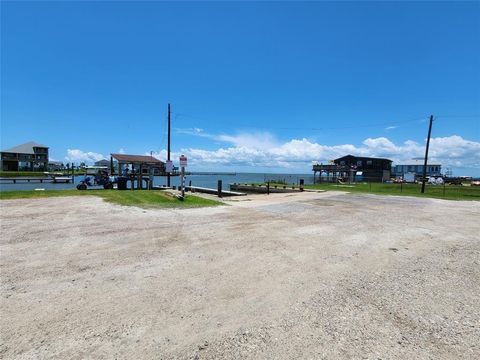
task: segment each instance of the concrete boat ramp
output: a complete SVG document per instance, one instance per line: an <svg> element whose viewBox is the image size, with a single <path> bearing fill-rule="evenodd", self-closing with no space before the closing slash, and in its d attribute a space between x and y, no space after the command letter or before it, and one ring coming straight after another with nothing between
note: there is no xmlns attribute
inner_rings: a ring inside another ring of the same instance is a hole
<svg viewBox="0 0 480 360"><path fill-rule="evenodd" d="M218 189L214 189L201 187L191 186L185 186L185 190L191 192L207 193L208 194L224 196L243 196L247 195L246 193L234 191L224 190L222 189L220 195Z"/></svg>
<svg viewBox="0 0 480 360"><path fill-rule="evenodd" d="M197 193L202 193L214 195L222 197L237 196L243 196L247 195L246 193L221 189L221 192L219 192L219 189L210 188L193 186L189 185L190 186L185 186L185 190L186 192ZM172 187L162 186L156 186L152 188L155 190L177 190L177 186ZM178 190L180 190L179 186Z"/></svg>

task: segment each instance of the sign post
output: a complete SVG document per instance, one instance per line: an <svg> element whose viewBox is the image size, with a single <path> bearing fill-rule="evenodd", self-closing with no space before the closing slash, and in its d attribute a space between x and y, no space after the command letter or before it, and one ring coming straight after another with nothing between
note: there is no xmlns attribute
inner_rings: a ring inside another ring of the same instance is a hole
<svg viewBox="0 0 480 360"><path fill-rule="evenodd" d="M181 194L182 198L184 197L185 193L185 168L187 165L187 158L186 156L182 154L179 159L181 170Z"/></svg>
<svg viewBox="0 0 480 360"><path fill-rule="evenodd" d="M165 164L165 171L170 174L171 173L173 172L173 162L171 160L167 160Z"/></svg>

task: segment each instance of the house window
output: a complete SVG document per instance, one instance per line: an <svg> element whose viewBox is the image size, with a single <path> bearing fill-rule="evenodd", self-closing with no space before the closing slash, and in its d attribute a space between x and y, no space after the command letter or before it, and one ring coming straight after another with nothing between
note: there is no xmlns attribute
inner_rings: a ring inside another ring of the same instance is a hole
<svg viewBox="0 0 480 360"><path fill-rule="evenodd" d="M357 162L357 166L362 166L362 161L360 160L358 161Z"/></svg>
<svg viewBox="0 0 480 360"><path fill-rule="evenodd" d="M345 165L345 161L341 160L343 161L340 161L340 165L344 166Z"/></svg>
<svg viewBox="0 0 480 360"><path fill-rule="evenodd" d="M372 164L372 160L367 160L366 164L371 166Z"/></svg>
<svg viewBox="0 0 480 360"><path fill-rule="evenodd" d="M2 159L15 159L17 158L17 154L9 153L2 153Z"/></svg>

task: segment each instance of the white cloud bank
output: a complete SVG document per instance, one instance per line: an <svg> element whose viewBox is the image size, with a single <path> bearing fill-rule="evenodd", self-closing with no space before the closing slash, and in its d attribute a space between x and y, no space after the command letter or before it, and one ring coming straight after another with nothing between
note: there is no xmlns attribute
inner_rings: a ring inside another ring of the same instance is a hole
<svg viewBox="0 0 480 360"><path fill-rule="evenodd" d="M98 161L106 158L105 156L99 153L93 152L85 152L81 150L77 149L68 149L67 152L67 156L65 156L65 160L69 161L70 162L81 162L90 163Z"/></svg>
<svg viewBox="0 0 480 360"><path fill-rule="evenodd" d="M343 144L330 146L320 144L304 138L280 142L272 135L268 133L242 133L234 135L214 135L206 133L199 129L193 129L192 133L227 145L214 150L209 150L198 148L184 148L177 152L173 152L171 158L177 163L180 154L185 154L189 159L189 168L195 170L213 170L227 169L231 171L256 171L261 172L271 168L280 171L310 172L312 163L319 162L325 163L336 158L349 154L360 156L385 157L391 159L396 163L407 162L414 158L424 158L425 144L409 140L399 144L394 143L386 137L368 138L363 141L360 146L349 144ZM480 142L468 140L456 135L445 137L431 138L429 157L429 163L438 162L444 167L475 169L477 174L480 167ZM68 149L65 159L72 162L82 162L91 163L108 157L99 153L74 149ZM162 160L166 159L166 149L153 155Z"/></svg>
<svg viewBox="0 0 480 360"><path fill-rule="evenodd" d="M106 159L110 159L110 155L106 156L100 153L89 151L85 151L78 149L68 149L67 154L64 159L69 162L83 162L87 164L90 164L100 160ZM120 154L125 154L125 149L121 148L116 152Z"/></svg>
<svg viewBox="0 0 480 360"><path fill-rule="evenodd" d="M204 132L200 129L196 129L190 134L228 143L231 145L213 150L209 150L194 148L185 148L180 151L189 157L189 165L212 169L229 167L233 169L242 167L257 168L283 168L287 170L309 171L311 163L320 162L326 163L336 158L349 154L360 156L385 157L391 159L396 163L407 162L414 158L424 158L425 144L409 140L399 144L395 144L386 137L370 138L365 139L360 146L345 144L330 146L319 144L303 138L280 143L270 133L243 133L235 135L212 135ZM480 142L467 140L457 135L446 137L431 138L429 156L429 161L441 163L444 167L480 168ZM165 151L155 154L161 159L165 158ZM177 160L179 153L174 153L171 158Z"/></svg>

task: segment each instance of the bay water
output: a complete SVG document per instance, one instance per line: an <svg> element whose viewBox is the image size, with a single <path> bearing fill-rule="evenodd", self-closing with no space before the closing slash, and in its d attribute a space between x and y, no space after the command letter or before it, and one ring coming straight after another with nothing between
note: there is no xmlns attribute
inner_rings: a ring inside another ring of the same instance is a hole
<svg viewBox="0 0 480 360"><path fill-rule="evenodd" d="M185 185L190 185L200 187L211 188L216 189L218 180L222 180L222 188L229 191L229 185L235 183L260 183L270 181L278 181L284 183L298 185L300 179L304 179L306 185L313 183L313 174L292 174L258 173L237 173L233 174L219 173L214 173L210 174L204 174L200 175L196 174L187 175L185 181ZM52 190L71 189L75 189L77 184L84 179L84 175L75 176L74 183L60 183L56 184L52 183L36 183L19 182L15 184L11 183L0 183L0 191L30 190L39 189ZM163 176L154 176L154 186L161 186L167 184L167 178ZM178 187L180 184L180 176L171 176L171 185ZM128 185L130 188L130 181Z"/></svg>

